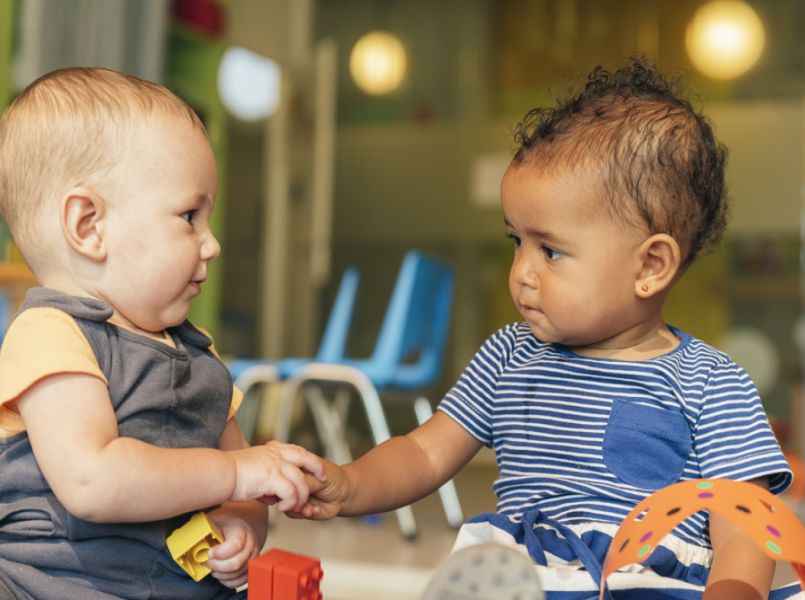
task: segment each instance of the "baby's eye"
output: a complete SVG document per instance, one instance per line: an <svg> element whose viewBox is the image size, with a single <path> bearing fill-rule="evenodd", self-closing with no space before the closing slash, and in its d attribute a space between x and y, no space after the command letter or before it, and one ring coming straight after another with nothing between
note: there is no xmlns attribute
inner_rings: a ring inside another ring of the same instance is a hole
<svg viewBox="0 0 805 600"><path fill-rule="evenodd" d="M542 246L542 249L545 255L548 260L555 260L563 256L563 253L560 251L552 248L548 246Z"/></svg>
<svg viewBox="0 0 805 600"><path fill-rule="evenodd" d="M194 216L196 212L195 208L194 210L190 210L185 212L180 215L182 219L186 220L187 222L192 224Z"/></svg>
<svg viewBox="0 0 805 600"><path fill-rule="evenodd" d="M517 236L511 233L507 233L506 232L505 237L513 241L514 243L515 248L517 248L521 246L521 239Z"/></svg>

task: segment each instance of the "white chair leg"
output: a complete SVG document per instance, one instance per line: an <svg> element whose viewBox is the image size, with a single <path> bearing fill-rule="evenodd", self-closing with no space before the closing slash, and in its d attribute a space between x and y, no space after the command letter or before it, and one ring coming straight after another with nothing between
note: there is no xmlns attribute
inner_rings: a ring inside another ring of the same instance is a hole
<svg viewBox="0 0 805 600"><path fill-rule="evenodd" d="M391 438L390 433L377 390L368 378L357 371L353 380L366 410L368 420L376 446ZM411 540L415 538L417 533L417 528L411 505L394 510L402 533L405 538Z"/></svg>
<svg viewBox="0 0 805 600"><path fill-rule="evenodd" d="M449 525L455 528L460 528L464 521L463 513L453 479L451 479L439 487L438 491L445 515ZM429 402L426 398L418 397L414 403L414 407L418 423L422 425L433 416L433 411Z"/></svg>
<svg viewBox="0 0 805 600"><path fill-rule="evenodd" d="M351 387L337 386L333 400L328 406L330 407L329 413L331 426L333 433L333 437L334 453L339 464L345 464L353 461L353 456L349 446L347 435L347 419L349 406L351 399Z"/></svg>
<svg viewBox="0 0 805 600"><path fill-rule="evenodd" d="M325 456L337 464L345 464L352 461L352 456L345 438L345 427L340 412L335 405L329 404L318 386L311 385L304 388L305 396L312 413L317 430L325 448Z"/></svg>
<svg viewBox="0 0 805 600"><path fill-rule="evenodd" d="M250 398L245 391L243 401L236 413L235 418L247 442L251 445L254 441L259 410L259 406L261 390L255 387L249 390L249 394L254 394L255 398Z"/></svg>
<svg viewBox="0 0 805 600"><path fill-rule="evenodd" d="M357 390L365 409L370 427L376 446L390 438L390 434L377 390L368 378L358 370L348 366L313 363L303 368L296 376L286 381L282 386L275 438L282 441L288 441L293 404L301 386L316 381L322 381L349 384ZM411 506L404 506L395 511L401 531L406 539L413 539L417 533L416 524Z"/></svg>
<svg viewBox="0 0 805 600"><path fill-rule="evenodd" d="M349 445L347 435L347 422L349 409L351 402L351 387L347 386L338 386L335 392L332 408L334 421L337 423L340 430L340 434L337 441L341 444L339 451L343 457L344 462L351 462L353 458Z"/></svg>
<svg viewBox="0 0 805 600"><path fill-rule="evenodd" d="M291 420L293 410L293 406L304 379L297 376L289 379L284 382L281 387L279 403L274 435L274 439L280 441L287 442L290 436Z"/></svg>

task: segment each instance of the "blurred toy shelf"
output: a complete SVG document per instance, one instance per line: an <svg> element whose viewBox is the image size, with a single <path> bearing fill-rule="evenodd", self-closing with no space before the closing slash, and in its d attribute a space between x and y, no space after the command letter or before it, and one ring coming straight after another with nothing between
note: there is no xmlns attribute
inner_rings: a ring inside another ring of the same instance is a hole
<svg viewBox="0 0 805 600"><path fill-rule="evenodd" d="M37 279L25 263L13 262L0 262L0 285L9 285L32 286L37 284Z"/></svg>
<svg viewBox="0 0 805 600"><path fill-rule="evenodd" d="M0 339L1 341L13 315L16 313L23 300L28 289L37 285L37 279L25 263L14 261L0 261Z"/></svg>
<svg viewBox="0 0 805 600"><path fill-rule="evenodd" d="M38 285L37 279L25 263L13 261L0 261L0 340L4 335L5 331L11 319L22 303L28 289Z"/></svg>
<svg viewBox="0 0 805 600"><path fill-rule="evenodd" d="M0 219L0 285L4 293L10 293L14 296L23 295L27 288L37 284L36 278L27 265L15 244L7 227L4 222Z"/></svg>

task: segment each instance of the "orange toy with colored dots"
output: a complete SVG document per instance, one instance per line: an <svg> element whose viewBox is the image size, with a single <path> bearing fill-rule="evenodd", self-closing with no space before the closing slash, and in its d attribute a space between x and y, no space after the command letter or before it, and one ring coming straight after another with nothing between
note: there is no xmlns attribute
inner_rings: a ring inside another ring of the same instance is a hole
<svg viewBox="0 0 805 600"><path fill-rule="evenodd" d="M796 516L784 503L769 492L754 484L724 479L698 479L674 484L658 491L642 500L626 517L613 538L603 568L599 600L603 599L607 576L624 566L646 560L661 540L690 515L702 510L719 514L746 532L765 554L774 559L789 561L805 590L805 529Z"/></svg>
<svg viewBox="0 0 805 600"><path fill-rule="evenodd" d="M248 562L248 600L323 600L319 587L323 574L319 560L278 549L272 549Z"/></svg>

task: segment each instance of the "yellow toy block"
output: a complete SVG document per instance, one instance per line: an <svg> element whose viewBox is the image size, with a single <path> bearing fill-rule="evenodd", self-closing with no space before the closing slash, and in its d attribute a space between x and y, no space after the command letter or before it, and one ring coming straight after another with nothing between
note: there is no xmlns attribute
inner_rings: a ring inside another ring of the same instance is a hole
<svg viewBox="0 0 805 600"><path fill-rule="evenodd" d="M207 561L210 548L215 545L224 541L223 535L216 525L210 521L205 513L200 512L193 515L187 523L175 530L167 537L166 542L172 557L190 576L195 581L199 581L212 571L203 564Z"/></svg>

